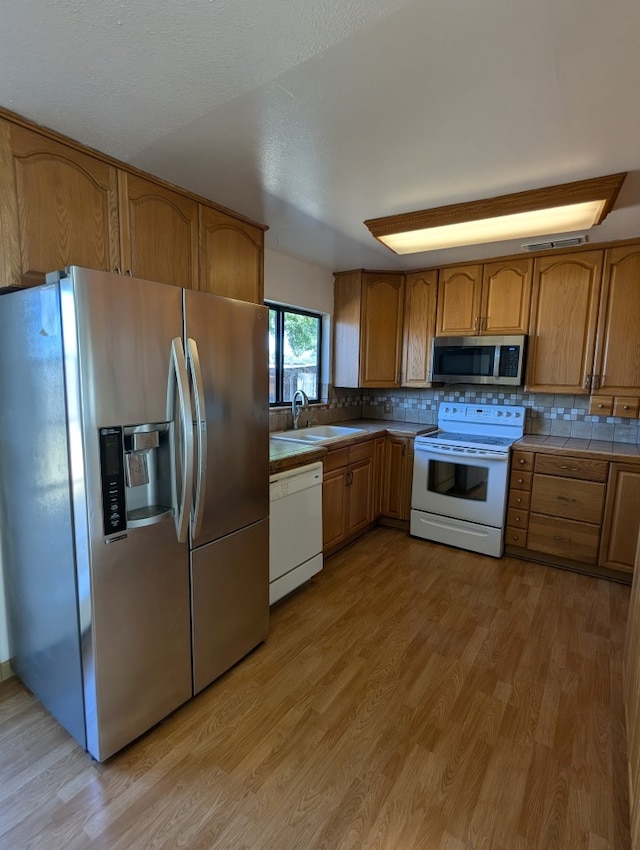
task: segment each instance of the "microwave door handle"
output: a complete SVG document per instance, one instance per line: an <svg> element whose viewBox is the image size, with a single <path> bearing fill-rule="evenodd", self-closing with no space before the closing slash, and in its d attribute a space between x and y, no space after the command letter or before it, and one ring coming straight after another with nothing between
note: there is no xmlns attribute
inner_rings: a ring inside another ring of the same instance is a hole
<svg viewBox="0 0 640 850"><path fill-rule="evenodd" d="M178 412L182 434L181 484L179 496L175 495L175 523L177 540L182 543L186 541L191 507L193 480L193 430L189 389L184 351L181 338L177 337L171 340L167 398L167 421L174 423L176 388L178 393ZM175 448L171 449L175 459ZM174 460L174 482L176 464Z"/></svg>
<svg viewBox="0 0 640 850"><path fill-rule="evenodd" d="M193 511L192 530L193 539L197 537L201 532L204 511L206 484L207 452L207 428L205 400L199 354L196 341L189 337L187 341L188 365L193 389L195 412L194 428L197 441L197 457L196 480Z"/></svg>

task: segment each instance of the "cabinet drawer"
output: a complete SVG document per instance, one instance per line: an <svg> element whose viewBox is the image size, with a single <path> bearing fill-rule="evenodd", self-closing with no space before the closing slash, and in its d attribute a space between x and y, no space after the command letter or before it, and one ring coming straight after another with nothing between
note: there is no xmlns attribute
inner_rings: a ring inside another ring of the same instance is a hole
<svg viewBox="0 0 640 850"><path fill-rule="evenodd" d="M536 473L534 477L531 499L531 511L534 512L599 524L602 518L606 486L600 483L542 475Z"/></svg>
<svg viewBox="0 0 640 850"><path fill-rule="evenodd" d="M374 444L373 440L367 440L350 446L348 450L349 454L349 463L353 463L373 457L374 449Z"/></svg>
<svg viewBox="0 0 640 850"><path fill-rule="evenodd" d="M584 458L569 457L538 453L535 462L535 472L551 475L556 475L570 478L581 479L598 482L606 482L608 473L608 462Z"/></svg>
<svg viewBox="0 0 640 850"><path fill-rule="evenodd" d="M509 507L521 511L528 510L530 505L530 493L523 490L513 490L510 492L509 503Z"/></svg>
<svg viewBox="0 0 640 850"><path fill-rule="evenodd" d="M589 411L589 415L606 416L611 416L613 412L613 408L614 400L612 396L599 396L595 395L590 398Z"/></svg>
<svg viewBox="0 0 640 850"><path fill-rule="evenodd" d="M517 510L512 508L508 509L507 521L507 525L515 529L519 528L524 529L528 528L529 515L528 511Z"/></svg>
<svg viewBox="0 0 640 850"><path fill-rule="evenodd" d="M535 456L534 453L517 450L515 450L512 455L512 470L519 470L532 472L534 467L534 460Z"/></svg>
<svg viewBox="0 0 640 850"><path fill-rule="evenodd" d="M640 401L638 398L628 397L622 397L616 396L615 398L613 410L613 415L617 417L632 418L638 418L640 406Z"/></svg>
<svg viewBox="0 0 640 850"><path fill-rule="evenodd" d="M525 548L527 547L527 529L515 528L508 525L505 532L505 545L508 546L510 545Z"/></svg>
<svg viewBox="0 0 640 850"><path fill-rule="evenodd" d="M329 472L349 464L349 448L340 448L342 449L328 450L323 460L323 473Z"/></svg>
<svg viewBox="0 0 640 850"><path fill-rule="evenodd" d="M600 534L600 526L575 521L532 513L530 515L527 539L527 546L529 550L541 552L588 564L596 564L597 560Z"/></svg>
<svg viewBox="0 0 640 850"><path fill-rule="evenodd" d="M523 490L527 491L531 489L532 473L530 472L522 472L518 470L512 470L510 478L510 488L513 490Z"/></svg>

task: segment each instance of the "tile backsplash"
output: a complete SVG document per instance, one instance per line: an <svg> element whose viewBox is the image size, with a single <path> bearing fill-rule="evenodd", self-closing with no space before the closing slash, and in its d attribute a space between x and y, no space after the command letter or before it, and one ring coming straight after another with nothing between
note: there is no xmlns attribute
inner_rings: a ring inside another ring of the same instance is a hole
<svg viewBox="0 0 640 850"><path fill-rule="evenodd" d="M452 386L430 389L361 390L328 387L326 403L310 406L308 413L303 419L312 419L320 425L359 417L436 424L438 407L444 401L484 404L522 405L527 408L525 433L633 443L640 443L640 420L593 416L588 413L589 397L580 395L532 393L471 385L457 385L454 390ZM292 428L291 406L270 410L270 431Z"/></svg>
<svg viewBox="0 0 640 850"><path fill-rule="evenodd" d="M475 385L456 385L455 389L448 387L421 390L401 389L386 392L381 390L363 391L362 408L363 417L412 421L436 425L438 406L444 401L485 404L522 405L527 408L525 433L633 443L640 442L640 423L638 419L593 416L588 414L589 396L539 393L528 393L500 388L486 388Z"/></svg>

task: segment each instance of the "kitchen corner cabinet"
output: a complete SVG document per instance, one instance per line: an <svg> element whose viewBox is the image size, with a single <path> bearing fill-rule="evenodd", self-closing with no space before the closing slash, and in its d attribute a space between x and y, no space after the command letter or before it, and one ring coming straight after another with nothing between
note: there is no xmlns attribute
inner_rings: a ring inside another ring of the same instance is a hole
<svg viewBox="0 0 640 850"><path fill-rule="evenodd" d="M433 339L435 330L438 276L436 269L428 272L416 272L405 275L404 304L402 387L431 387L430 377Z"/></svg>
<svg viewBox="0 0 640 850"><path fill-rule="evenodd" d="M154 182L123 171L119 171L120 224L122 265L125 273L138 277L194 289L198 289L198 203L194 200Z"/></svg>
<svg viewBox="0 0 640 850"><path fill-rule="evenodd" d="M200 204L199 246L200 264L200 290L232 298L259 303L263 303L264 295L263 270L263 255L264 233L263 229L240 220L219 210Z"/></svg>
<svg viewBox="0 0 640 850"><path fill-rule="evenodd" d="M599 561L600 565L608 568L625 572L632 572L640 530L640 465L612 462L610 467Z"/></svg>
<svg viewBox="0 0 640 850"><path fill-rule="evenodd" d="M117 169L99 159L0 118L0 248L2 256L3 285L20 285L24 279L43 280L46 272L61 269L70 264L105 270L115 270L120 264Z"/></svg>
<svg viewBox="0 0 640 850"><path fill-rule="evenodd" d="M334 300L334 385L340 387L358 387L391 388L401 386L401 357L404 287L404 275L400 273L381 273L357 271L335 273Z"/></svg>
<svg viewBox="0 0 640 850"><path fill-rule="evenodd" d="M385 463L383 489L382 515L386 518L397 521L405 522L410 519L410 512L413 460L413 439L406 437L387 436L385 450Z"/></svg>
<svg viewBox="0 0 640 850"><path fill-rule="evenodd" d="M372 524L374 519L373 497L374 493L374 444L371 439L342 449L329 450L323 462L323 549L325 556L331 554L358 536Z"/></svg>
<svg viewBox="0 0 640 850"><path fill-rule="evenodd" d="M491 335L522 334L527 332L530 306L533 263L532 258L514 258L481 265L477 264L441 269L438 289L437 336Z"/></svg>
<svg viewBox="0 0 640 850"><path fill-rule="evenodd" d="M596 328L603 265L603 251L596 250L564 255L537 258L534 265L529 344L525 391L589 395L595 348Z"/></svg>

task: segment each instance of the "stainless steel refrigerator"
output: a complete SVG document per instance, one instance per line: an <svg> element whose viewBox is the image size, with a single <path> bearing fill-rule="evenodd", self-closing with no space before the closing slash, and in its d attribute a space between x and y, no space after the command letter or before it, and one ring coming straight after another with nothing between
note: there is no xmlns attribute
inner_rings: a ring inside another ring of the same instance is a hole
<svg viewBox="0 0 640 850"><path fill-rule="evenodd" d="M0 516L12 660L16 674L82 746L101 762L158 722L229 668L266 637L268 628L268 465L267 308L121 275L70 267L62 274L49 276L45 285L0 296Z"/></svg>

